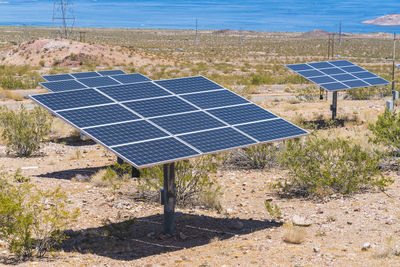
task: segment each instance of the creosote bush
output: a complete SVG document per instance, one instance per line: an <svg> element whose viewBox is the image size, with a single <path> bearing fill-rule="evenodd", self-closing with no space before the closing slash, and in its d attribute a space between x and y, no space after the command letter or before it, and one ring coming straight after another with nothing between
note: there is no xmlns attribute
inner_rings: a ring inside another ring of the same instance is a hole
<svg viewBox="0 0 400 267"><path fill-rule="evenodd" d="M121 183L129 179L131 175L132 167L128 164L125 163L121 164L116 163L112 166L107 167L107 169L102 169L93 175L90 180L95 186L100 187L105 187L110 186L114 188L112 189L117 189L120 187Z"/></svg>
<svg viewBox="0 0 400 267"><path fill-rule="evenodd" d="M57 245L67 238L63 230L71 224L77 217L79 213L79 208L71 212L67 209L66 204L67 197L63 191L59 188L52 190L42 190L27 182L15 185L7 181L12 177L8 174L2 171L0 174L0 239L6 243L9 251L14 254L17 259L22 260L26 259L32 256L42 257L47 252L53 249Z"/></svg>
<svg viewBox="0 0 400 267"><path fill-rule="evenodd" d="M382 144L386 146L390 149L400 151L400 113L391 112L385 109L385 112L379 116L378 115L378 120L374 123L369 124L369 129L374 135L369 139L374 143L378 143Z"/></svg>
<svg viewBox="0 0 400 267"><path fill-rule="evenodd" d="M183 160L175 163L176 198L177 204L182 206L198 204L210 208L221 210L221 205L219 201L220 191L220 187L216 183L208 174L216 172L216 161L214 156L206 156L190 160ZM163 187L163 167L161 166L141 170L141 176L139 180L140 186L143 191L154 190L158 190Z"/></svg>
<svg viewBox="0 0 400 267"><path fill-rule="evenodd" d="M2 138L6 141L7 149L14 152L18 156L30 156L39 150L41 142L43 142L45 138L49 133L51 128L52 118L50 114L42 108L36 107L29 112L22 104L20 110L10 110L5 107L0 107L0 127L2 127Z"/></svg>
<svg viewBox="0 0 400 267"><path fill-rule="evenodd" d="M283 167L289 169L289 175L286 180L275 185L283 194L291 194L307 196L315 196L324 197L336 193L345 195L369 188L377 188L382 190L393 181L383 176L380 171L379 166L380 157L377 153L365 150L361 146L350 141L339 138L330 139L326 138L319 138L314 135L304 139L287 141L285 149L280 154L280 162Z"/></svg>
<svg viewBox="0 0 400 267"><path fill-rule="evenodd" d="M235 150L229 154L229 158L226 163L242 168L257 169L263 169L267 167L270 168L277 164L277 159L279 151L279 145L273 144L259 144L261 145L256 145L241 149Z"/></svg>

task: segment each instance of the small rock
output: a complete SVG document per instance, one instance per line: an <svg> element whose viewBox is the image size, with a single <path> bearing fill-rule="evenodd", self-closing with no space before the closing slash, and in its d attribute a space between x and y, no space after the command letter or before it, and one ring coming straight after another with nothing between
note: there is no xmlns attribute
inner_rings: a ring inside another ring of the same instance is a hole
<svg viewBox="0 0 400 267"><path fill-rule="evenodd" d="M365 243L364 243L361 250L364 251L366 251L371 248L371 244L367 242Z"/></svg>
<svg viewBox="0 0 400 267"><path fill-rule="evenodd" d="M148 238L151 238L155 236L155 232L151 232L146 235Z"/></svg>
<svg viewBox="0 0 400 267"><path fill-rule="evenodd" d="M233 210L231 208L227 208L229 209L226 209L226 214L229 214L227 215L232 214Z"/></svg>
<svg viewBox="0 0 400 267"><path fill-rule="evenodd" d="M237 230L242 230L244 228L244 224L240 221L236 221L231 224L231 228Z"/></svg>
<svg viewBox="0 0 400 267"><path fill-rule="evenodd" d="M316 247L314 247L313 250L315 253L319 253L320 252L320 248Z"/></svg>
<svg viewBox="0 0 400 267"><path fill-rule="evenodd" d="M352 225L352 222L348 221L347 222L348 225Z"/></svg>
<svg viewBox="0 0 400 267"><path fill-rule="evenodd" d="M305 218L298 215L294 215L292 219L292 223L297 226L302 226L307 227L311 225L312 223Z"/></svg>
<svg viewBox="0 0 400 267"><path fill-rule="evenodd" d="M185 240L189 237L187 236L181 232L179 233L179 237L181 240Z"/></svg>

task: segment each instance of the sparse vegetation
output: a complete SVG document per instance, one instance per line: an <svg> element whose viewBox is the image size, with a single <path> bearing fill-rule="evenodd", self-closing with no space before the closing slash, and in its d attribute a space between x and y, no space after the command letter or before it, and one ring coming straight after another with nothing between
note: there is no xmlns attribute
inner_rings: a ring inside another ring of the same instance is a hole
<svg viewBox="0 0 400 267"><path fill-rule="evenodd" d="M386 146L391 150L400 151L400 113L395 112L391 112L385 109L385 112L379 116L378 115L378 120L374 123L369 123L369 130L372 132L373 136L371 136L370 141L374 143L378 143L382 144Z"/></svg>
<svg viewBox="0 0 400 267"><path fill-rule="evenodd" d="M295 226L287 224L284 227L283 241L287 243L294 244L300 244L304 242L306 238L307 234L307 232L305 228L303 227Z"/></svg>
<svg viewBox="0 0 400 267"><path fill-rule="evenodd" d="M266 209L269 214L274 220L278 221L282 219L282 214L281 210L277 204L276 203L274 204L270 202L272 201L265 200L264 202Z"/></svg>
<svg viewBox="0 0 400 267"><path fill-rule="evenodd" d="M0 125L2 128L2 136L6 141L8 150L14 152L18 156L23 156L25 157L30 156L39 150L41 142L43 142L50 131L52 120L51 115L41 107L36 107L29 112L22 104L20 110L10 110L5 107L0 107Z"/></svg>

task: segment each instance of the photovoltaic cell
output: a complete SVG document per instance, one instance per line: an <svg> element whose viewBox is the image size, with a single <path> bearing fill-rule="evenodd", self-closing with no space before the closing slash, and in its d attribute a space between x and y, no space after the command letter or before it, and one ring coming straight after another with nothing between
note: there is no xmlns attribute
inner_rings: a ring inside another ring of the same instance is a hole
<svg viewBox="0 0 400 267"><path fill-rule="evenodd" d="M174 115L152 119L151 121L158 125L169 132L173 134L179 134L210 129L226 126L225 124L212 117L204 112L194 112L190 113L177 115Z"/></svg>
<svg viewBox="0 0 400 267"><path fill-rule="evenodd" d="M113 75L126 74L124 71L120 70L107 70L103 71L98 71L96 72L104 76L109 76Z"/></svg>
<svg viewBox="0 0 400 267"><path fill-rule="evenodd" d="M88 87L101 87L114 85L121 84L109 77L106 76L104 77L86 78L82 79L78 79L78 81L84 84Z"/></svg>
<svg viewBox="0 0 400 267"><path fill-rule="evenodd" d="M362 68L346 60L339 60L335 61L330 61L300 64L286 65L286 67L296 72L305 78L325 89L329 91L345 90L355 88L371 86L388 84L389 82ZM371 82L367 81L371 78Z"/></svg>
<svg viewBox="0 0 400 267"><path fill-rule="evenodd" d="M219 91L211 92L192 94L186 95L182 95L183 98L197 106L203 109L228 106L231 105L235 105L247 103L251 103L250 102L234 93L228 90L223 90Z"/></svg>
<svg viewBox="0 0 400 267"><path fill-rule="evenodd" d="M188 146L177 140L171 137L171 138L160 139L158 140L150 141L123 146L113 148L113 150L126 159L129 159L129 161L134 162L138 166L142 166L169 161L175 161L179 159L187 158L193 156L200 155L200 154Z"/></svg>
<svg viewBox="0 0 400 267"><path fill-rule="evenodd" d="M166 97L154 99L137 101L129 102L125 102L124 105L136 112L145 117L153 117L177 113L181 113L196 110L196 108L180 99L174 96L172 97Z"/></svg>
<svg viewBox="0 0 400 267"><path fill-rule="evenodd" d="M214 90L224 88L219 85L205 78L200 76L195 76L197 77L192 77L176 79L164 80L160 81L156 81L157 84L176 94L181 94L197 92Z"/></svg>
<svg viewBox="0 0 400 267"><path fill-rule="evenodd" d="M152 80L142 74L136 73L131 73L133 74L116 75L110 76L114 79L118 81L123 84L137 83L140 82L150 81Z"/></svg>
<svg viewBox="0 0 400 267"><path fill-rule="evenodd" d="M72 123L79 128L83 128L93 126L126 121L139 119L140 117L129 111L125 108L118 104L113 104L111 105L106 105L94 107L77 109L65 111L58 112L58 115Z"/></svg>
<svg viewBox="0 0 400 267"><path fill-rule="evenodd" d="M264 120L274 118L278 117L277 116L263 109L258 106L253 104L245 105L224 108L218 109L209 110L208 112L227 123L232 125L250 122L253 121Z"/></svg>
<svg viewBox="0 0 400 267"><path fill-rule="evenodd" d="M167 136L167 134L146 121L142 120L141 121L137 121L111 125L85 129L85 133L86 132L93 137L108 146L131 143L144 140L157 138Z"/></svg>
<svg viewBox="0 0 400 267"><path fill-rule="evenodd" d="M57 92L73 90L87 88L85 85L75 80L66 80L64 81L59 81L40 83L40 85L44 88L53 92Z"/></svg>
<svg viewBox="0 0 400 267"><path fill-rule="evenodd" d="M277 139L281 139L289 137L305 135L308 133L300 128L282 119L272 120L263 122L253 123L237 126L235 127L254 138L260 142L272 141Z"/></svg>
<svg viewBox="0 0 400 267"><path fill-rule="evenodd" d="M49 109L54 110L52 111L90 106L112 103L113 101L101 94L92 89L87 89L83 90L69 91L64 92L43 94L39 95L34 95L30 97L35 100Z"/></svg>
<svg viewBox="0 0 400 267"><path fill-rule="evenodd" d="M179 138L191 145L195 147L203 153L207 153L211 152L235 148L247 145L256 143L255 141L235 130L229 127L225 128L207 131L184 135L179 136Z"/></svg>
<svg viewBox="0 0 400 267"><path fill-rule="evenodd" d="M96 72L92 71L94 72L88 72L74 73L70 74L75 78L77 79L84 78L89 78L102 76Z"/></svg>
<svg viewBox="0 0 400 267"><path fill-rule="evenodd" d="M58 74L54 75L45 75L41 77L43 78L47 81L51 82L52 81L56 81L69 80L74 79L74 77L68 74Z"/></svg>
<svg viewBox="0 0 400 267"><path fill-rule="evenodd" d="M125 101L142 99L158 97L170 95L170 93L151 82L144 82L138 83L125 85L121 85L99 88L97 89L106 94L114 99L118 101Z"/></svg>

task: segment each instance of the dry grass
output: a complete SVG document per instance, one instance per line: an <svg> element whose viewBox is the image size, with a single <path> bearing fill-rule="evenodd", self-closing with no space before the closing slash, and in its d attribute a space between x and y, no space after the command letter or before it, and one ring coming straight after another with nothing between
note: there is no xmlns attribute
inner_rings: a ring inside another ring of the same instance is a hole
<svg viewBox="0 0 400 267"><path fill-rule="evenodd" d="M305 228L291 225L287 225L285 228L283 237L283 241L287 243L294 244L300 244L304 242L306 238L307 234L306 230Z"/></svg>
<svg viewBox="0 0 400 267"><path fill-rule="evenodd" d="M106 187L110 185L110 182L104 178L106 175L106 169L102 169L97 172L98 173L93 174L90 178L90 182L96 186L97 187Z"/></svg>
<svg viewBox="0 0 400 267"><path fill-rule="evenodd" d="M2 89L0 89L0 99L2 100L11 99L17 101L21 101L25 98L22 95L15 93L10 90Z"/></svg>

